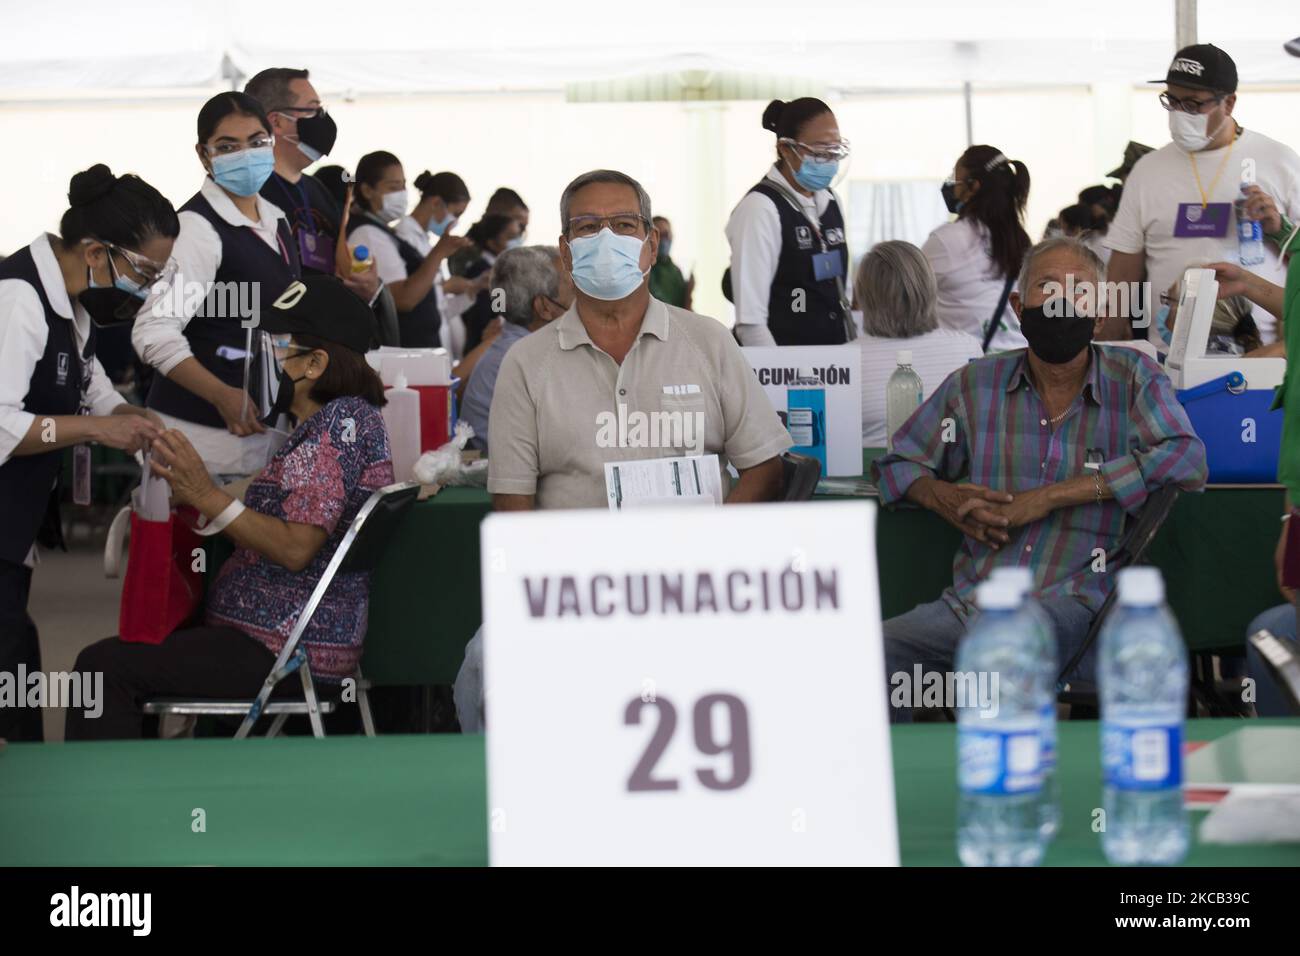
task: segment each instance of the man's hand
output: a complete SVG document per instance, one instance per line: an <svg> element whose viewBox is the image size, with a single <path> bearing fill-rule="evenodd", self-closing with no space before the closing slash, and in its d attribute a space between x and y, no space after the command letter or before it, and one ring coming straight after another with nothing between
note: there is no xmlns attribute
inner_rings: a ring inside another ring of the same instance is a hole
<svg viewBox="0 0 1300 956"><path fill-rule="evenodd" d="M1257 185L1251 185L1245 191L1242 210L1247 219L1261 221L1265 235L1279 232L1282 227L1282 220L1273 198L1268 195Z"/></svg>
<svg viewBox="0 0 1300 956"><path fill-rule="evenodd" d="M358 273L351 272L340 276L344 286L357 295L368 304L372 303L379 289L380 279L376 270L373 266Z"/></svg>
<svg viewBox="0 0 1300 956"><path fill-rule="evenodd" d="M984 517L979 519L990 525L993 518L1002 518L1006 523L1002 526L1009 530L1026 525L1042 519L1050 513L1052 507L1045 486L1020 492L1013 496L1007 496L1012 499L1006 504L993 504L977 499L970 499L958 509L958 514L964 516L977 509L984 513Z"/></svg>
<svg viewBox="0 0 1300 956"><path fill-rule="evenodd" d="M1005 530L1009 525L1008 519L992 510L990 506L1007 505L1013 501L1013 495L975 484L954 484L936 479L920 479L909 488L907 496L928 509L936 513L962 532L996 549L1010 540Z"/></svg>

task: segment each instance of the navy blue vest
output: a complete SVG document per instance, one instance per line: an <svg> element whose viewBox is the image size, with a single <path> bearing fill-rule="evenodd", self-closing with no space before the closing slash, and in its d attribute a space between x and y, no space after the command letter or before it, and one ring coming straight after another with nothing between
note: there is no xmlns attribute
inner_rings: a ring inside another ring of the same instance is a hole
<svg viewBox="0 0 1300 956"><path fill-rule="evenodd" d="M256 293L259 311L269 308L289 284L301 276L298 251L285 219L278 220L279 251L273 250L249 227L231 225L215 212L200 192L179 209L199 214L213 226L221 242L221 260L213 284L199 312L187 324L184 334L191 350L200 364L227 385L242 388L247 331L238 314L230 314L229 302L249 302ZM194 423L224 429L226 425L214 405L163 375L154 375L147 399L148 408ZM260 363L255 351L251 365L250 393L255 403L261 387ZM260 336L254 332L254 350L260 349ZM176 281L185 281L184 275L178 275ZM224 349L232 350L226 355L219 354Z"/></svg>
<svg viewBox="0 0 1300 956"><path fill-rule="evenodd" d="M399 343L401 347L416 348L436 348L440 346L441 318L437 303L436 289L432 286L425 297L409 312L398 312ZM349 217L349 234L362 225L372 225L384 231L394 242L406 268L408 277L420 267L425 258L418 250L372 214Z"/></svg>
<svg viewBox="0 0 1300 956"><path fill-rule="evenodd" d="M51 307L29 247L24 247L0 263L0 280L15 279L25 281L36 291L44 312L48 332L45 350L35 366L23 404L23 409L39 417L76 414L80 411L94 358L95 330L93 322L83 354L78 354L73 321L57 314ZM0 466L0 560L18 563L24 562L50 507L57 509L57 497L51 493L59 474L64 453L61 449L36 454L12 457ZM0 322L12 321L9 315L0 314Z"/></svg>
<svg viewBox="0 0 1300 956"><path fill-rule="evenodd" d="M832 278L817 281L814 276L813 256L822 251L814 229L803 212L795 209L779 189L766 182L761 182L750 190L769 197L775 205L780 219L782 242L776 272L770 290L768 306L768 326L777 345L833 345L846 343L845 317L836 280ZM840 254L844 276L848 273L848 252L844 234L844 222L836 200L832 198L821 217L820 228L828 250ZM795 311L796 290L802 290L802 312Z"/></svg>

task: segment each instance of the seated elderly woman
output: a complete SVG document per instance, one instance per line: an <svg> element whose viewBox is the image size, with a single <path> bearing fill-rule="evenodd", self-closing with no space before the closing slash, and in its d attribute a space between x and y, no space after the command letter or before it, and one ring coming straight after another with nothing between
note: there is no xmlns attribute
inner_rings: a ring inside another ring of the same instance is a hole
<svg viewBox="0 0 1300 956"><path fill-rule="evenodd" d="M113 636L83 650L75 670L104 673L103 711L96 719L70 709L64 734L68 740L141 737L144 700L162 696L251 698L257 693L355 515L373 491L394 481L388 438L379 409L384 403L382 383L363 358L375 319L366 304L331 276L313 276L291 284L274 304L261 312L261 329L272 334L282 371L274 414L287 411L299 425L247 488L243 505L214 484L197 453L181 431L169 430L151 445L152 469L169 483L173 505L191 505L238 546L209 591L202 625L178 629L157 645L124 642ZM303 638L314 677L327 687L354 673L367 625L368 575L357 573L337 576L314 613Z"/></svg>
<svg viewBox="0 0 1300 956"><path fill-rule="evenodd" d="M936 281L928 260L919 248L903 240L877 243L860 261L855 279L855 293L862 312L865 335L861 337L862 427L863 447L882 447L886 445L886 384L897 366L899 351L909 351L912 367L923 381L923 396L928 398L952 371L983 355L980 341L964 332L938 326L936 306L938 295Z"/></svg>

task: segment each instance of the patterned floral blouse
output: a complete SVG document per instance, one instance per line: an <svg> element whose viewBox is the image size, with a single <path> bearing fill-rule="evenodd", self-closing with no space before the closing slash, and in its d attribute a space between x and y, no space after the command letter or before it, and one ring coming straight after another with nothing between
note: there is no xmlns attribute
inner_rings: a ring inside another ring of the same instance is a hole
<svg viewBox="0 0 1300 956"><path fill-rule="evenodd" d="M238 548L222 567L209 593L206 616L208 625L235 627L264 644L274 655L279 653L357 512L374 490L394 482L388 436L379 410L358 396L334 399L299 426L247 489L245 505L261 513L288 521L319 526L329 533L325 543L303 571L294 572L249 549ZM367 625L369 576L364 571L337 575L316 610L303 638L315 679L336 683L352 674L359 661Z"/></svg>

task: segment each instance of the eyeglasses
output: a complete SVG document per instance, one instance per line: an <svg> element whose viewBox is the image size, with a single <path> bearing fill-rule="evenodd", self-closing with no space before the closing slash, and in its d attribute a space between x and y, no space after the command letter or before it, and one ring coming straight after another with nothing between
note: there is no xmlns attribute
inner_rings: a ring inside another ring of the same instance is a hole
<svg viewBox="0 0 1300 956"><path fill-rule="evenodd" d="M113 270L112 254L120 255L141 278L144 286L150 286L160 282L169 282L177 269L176 261L170 258L161 265L140 254L111 242L96 238L88 238L83 242L99 242L110 251L109 266Z"/></svg>
<svg viewBox="0 0 1300 956"><path fill-rule="evenodd" d="M283 363L288 358L296 354L308 353L316 350L293 344L289 336L271 338L271 343L274 356L277 362Z"/></svg>
<svg viewBox="0 0 1300 956"><path fill-rule="evenodd" d="M268 114L273 112L282 113L302 113L307 115L299 118L309 118L327 113L326 108L322 106L314 107L285 106L266 111Z"/></svg>
<svg viewBox="0 0 1300 956"><path fill-rule="evenodd" d="M791 138L783 137L777 140L801 151L810 159L815 162L836 162L848 158L851 152L851 146L848 140L842 138L838 144L825 143L812 145L803 143Z"/></svg>
<svg viewBox="0 0 1300 956"><path fill-rule="evenodd" d="M203 146L210 156L227 156L236 154L247 149L257 149L273 147L275 141L273 136L265 135L242 144L238 143L222 143L215 146Z"/></svg>
<svg viewBox="0 0 1300 956"><path fill-rule="evenodd" d="M568 230L571 235L578 238L588 238L596 236L606 225L617 236L640 236L643 229L649 230L650 222L640 215L633 213L620 213L608 217L592 216L579 216L570 218Z"/></svg>
<svg viewBox="0 0 1300 956"><path fill-rule="evenodd" d="M1212 104L1216 105L1224 100L1224 95L1215 95L1208 99L1199 100L1191 98L1180 99L1165 92L1161 92L1158 97L1159 101L1164 109L1171 112L1183 112L1191 114L1197 114L1202 113L1205 107Z"/></svg>

